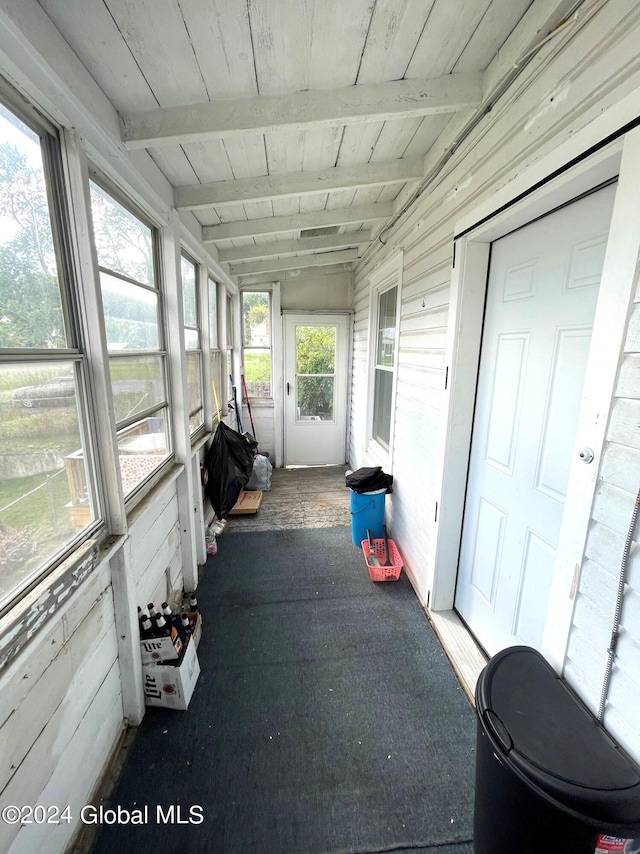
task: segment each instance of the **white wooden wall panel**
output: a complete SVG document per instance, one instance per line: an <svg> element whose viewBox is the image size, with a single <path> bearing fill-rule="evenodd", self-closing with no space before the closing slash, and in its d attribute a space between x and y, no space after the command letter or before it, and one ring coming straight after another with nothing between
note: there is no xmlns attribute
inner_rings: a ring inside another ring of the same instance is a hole
<svg viewBox="0 0 640 854"><path fill-rule="evenodd" d="M154 500L146 504L131 522L129 533L131 540L131 572L136 591L137 605L142 607L152 601L156 604L181 591L183 585L180 529L175 480L169 487L154 495Z"/></svg>
<svg viewBox="0 0 640 854"><path fill-rule="evenodd" d="M121 698L118 693L119 683L119 667L114 664L99 688L74 734L73 750L69 749L61 756L54 773L40 795L39 804L69 804L71 815L77 817L88 800L87 794L95 792L102 775L102 770L109 759L123 729ZM36 851L45 851L49 854L62 854L69 850L69 845L78 826L77 820L70 825L30 825L21 829L9 850L9 854L32 854Z"/></svg>
<svg viewBox="0 0 640 854"><path fill-rule="evenodd" d="M4 758L0 787L3 804L61 803L60 798L72 790L86 801L112 749L123 722L117 647L108 564L103 564L3 674L0 695L1 738ZM7 851L20 829L3 823L0 827L0 850ZM18 850L34 850L28 830L19 834L21 839ZM76 774L84 775L88 788L77 787ZM88 728L94 734L89 744L85 744L83 734ZM49 791L51 801L41 801L42 793ZM75 769L69 776L64 776L65 769ZM46 850L65 850L63 841L59 848ZM96 737L105 728L104 738Z"/></svg>
<svg viewBox="0 0 640 854"><path fill-rule="evenodd" d="M430 546L436 527L429 477L435 466L442 412L439 396L445 380L444 350L447 327L451 252L454 223L536 161L640 83L637 43L640 32L640 8L630 0L619 0L571 35L572 50L559 51L560 38L522 75L509 97L500 102L455 156L456 163L439 176L409 214L394 229L381 235L387 246L375 241L356 271L354 303L356 312L354 329L351 467L366 465L366 420L361 410L366 395L369 276L393 251L403 250L403 309L400 330L400 356L393 470L396 485L388 507L391 532L400 545L408 571L424 603L429 594L426 584ZM639 368L640 307L632 315L602 464L603 481L596 496L566 669L567 677L593 707L597 707L610 630L610 613L616 585L615 566L622 549L626 525L638 485L640 402ZM632 560L629 573L631 597L613 681L607 721L636 755L640 755L640 737L628 735L637 731L638 689L623 691L616 683L635 684L640 678L635 650L640 632L630 620L636 609L640 571ZM416 469L420 472L423 500L415 502ZM408 448L419 447L417 460ZM423 423L410 415L411 407Z"/></svg>

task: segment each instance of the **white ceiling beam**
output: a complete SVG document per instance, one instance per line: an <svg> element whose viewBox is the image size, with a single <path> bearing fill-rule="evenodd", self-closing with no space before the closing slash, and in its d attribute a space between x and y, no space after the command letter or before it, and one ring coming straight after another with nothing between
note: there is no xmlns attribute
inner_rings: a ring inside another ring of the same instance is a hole
<svg viewBox="0 0 640 854"><path fill-rule="evenodd" d="M347 249L341 251L329 252L263 261L255 261L244 264L230 266L231 275L240 275L278 271L337 264L357 260L359 256L358 249Z"/></svg>
<svg viewBox="0 0 640 854"><path fill-rule="evenodd" d="M238 274L239 282L240 286L253 285L269 283L276 281L292 281L303 280L311 276L315 277L321 275L332 275L344 273L350 273L354 270L352 263L339 264L329 265L306 269L304 268L285 271L276 271L276 273L242 274Z"/></svg>
<svg viewBox="0 0 640 854"><path fill-rule="evenodd" d="M208 206L218 206L317 193L326 193L332 190L353 189L381 184L403 183L409 180L423 178L423 158L416 157L352 166L339 166L316 172L299 172L175 187L175 205L179 208L195 209Z"/></svg>
<svg viewBox="0 0 640 854"><path fill-rule="evenodd" d="M368 244L371 240L371 231L359 231L345 234L329 235L307 238L302 238L235 248L219 251L219 263L229 263L301 253L361 246Z"/></svg>
<svg viewBox="0 0 640 854"><path fill-rule="evenodd" d="M207 243L221 240L272 234L305 229L354 224L389 218L394 214L394 204L390 202L380 202L338 209L328 209L291 215L248 220L240 220L203 227L202 232L203 242Z"/></svg>
<svg viewBox="0 0 640 854"><path fill-rule="evenodd" d="M126 114L122 117L122 136L126 146L130 149L190 143L252 132L268 133L281 130L301 130L312 127L341 125L365 122L421 117L427 115L456 112L479 104L482 96L482 73L460 73L424 80L411 79L375 84L356 85L326 90L308 90L287 94L208 102Z"/></svg>

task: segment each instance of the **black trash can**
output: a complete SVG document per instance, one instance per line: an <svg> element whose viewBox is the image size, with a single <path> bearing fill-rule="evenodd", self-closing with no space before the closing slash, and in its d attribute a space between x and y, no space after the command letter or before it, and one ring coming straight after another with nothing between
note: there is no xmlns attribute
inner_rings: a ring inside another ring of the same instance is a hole
<svg viewBox="0 0 640 854"><path fill-rule="evenodd" d="M640 768L615 742L565 682L535 649L516 645L493 656L480 675L476 689L477 743L474 825L474 854L593 854L598 850L625 850L624 845L603 839L603 835L631 840L640 836ZM627 851L638 851L637 840L625 843Z"/></svg>

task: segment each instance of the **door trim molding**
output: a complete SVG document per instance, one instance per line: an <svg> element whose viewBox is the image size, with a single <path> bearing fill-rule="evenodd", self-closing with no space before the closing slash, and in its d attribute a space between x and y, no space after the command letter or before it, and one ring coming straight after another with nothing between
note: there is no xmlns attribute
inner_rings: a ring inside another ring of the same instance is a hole
<svg viewBox="0 0 640 854"><path fill-rule="evenodd" d="M442 440L437 477L440 512L430 560L431 577L421 597L434 612L453 608L468 468L491 242L620 174L593 336L593 344L585 381L585 395L576 439L594 450L596 457L592 465L575 464L572 468L542 649L559 671L564 663L573 612L572 586L575 582L575 568L582 560L607 422L613 395L620 351L633 298L640 237L640 228L634 217L629 223L629 205L640 184L640 129L635 129L619 140L502 210L496 198L495 217L486 218L486 203L465 218L465 234L456 241L452 274L449 326L445 356L449 377L442 423ZM526 171L511 191L515 198L527 184Z"/></svg>
<svg viewBox="0 0 640 854"><path fill-rule="evenodd" d="M287 321L293 317L316 319L341 317L345 319L344 366L346 389L344 443L344 462L347 462L349 443L351 367L350 352L351 354L353 327L353 310L307 310L281 309L281 352L280 356L281 374L281 411L278 420L281 433L282 467L289 465L287 458L287 426L286 421L287 409L285 386L286 378L287 338Z"/></svg>

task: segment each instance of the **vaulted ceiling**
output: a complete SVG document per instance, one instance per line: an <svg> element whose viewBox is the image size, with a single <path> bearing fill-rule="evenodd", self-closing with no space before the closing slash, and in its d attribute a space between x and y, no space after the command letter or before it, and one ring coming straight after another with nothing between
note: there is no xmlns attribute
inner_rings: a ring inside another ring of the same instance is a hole
<svg viewBox="0 0 640 854"><path fill-rule="evenodd" d="M38 0L45 11L120 114L123 142L130 148L145 148L175 189L175 206L190 210L203 227L203 240L217 247L219 258L241 282L291 277L310 265L319 272L349 269L423 178L425 158L456 112L477 110L483 99L483 74L534 0Z"/></svg>

